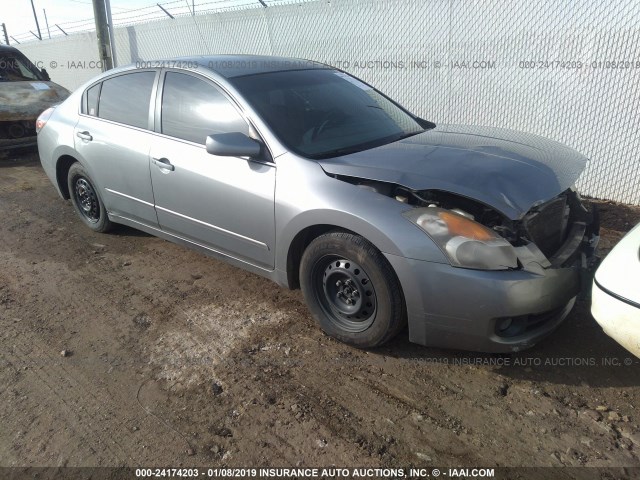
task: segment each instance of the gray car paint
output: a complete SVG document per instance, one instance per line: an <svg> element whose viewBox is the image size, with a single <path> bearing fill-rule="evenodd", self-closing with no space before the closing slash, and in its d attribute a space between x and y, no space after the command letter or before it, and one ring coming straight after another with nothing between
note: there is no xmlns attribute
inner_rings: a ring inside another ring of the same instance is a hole
<svg viewBox="0 0 640 480"><path fill-rule="evenodd" d="M276 169L274 165L231 157L222 157L209 154L203 146L157 136L151 149L151 158L165 158L175 167L175 171L168 171L156 164L151 164L151 177L159 223L166 232L182 235L201 244L224 252L262 267L272 269L274 265L275 232L274 217L274 200L276 176Z"/></svg>
<svg viewBox="0 0 640 480"><path fill-rule="evenodd" d="M240 112L249 120L267 147L272 162L208 155L203 147L172 172L161 172L151 159L193 147L158 133L98 120L101 140L109 154L96 155L84 148L76 148L78 131L85 131L87 117L79 113L80 96L86 88L111 75L136 69L132 66L112 70L84 85L56 109L38 138L41 161L46 173L64 198L64 179L58 177L57 164L68 155L83 164L96 183L111 219L195 249L271 279L284 286L295 287L297 273L290 263L294 240L318 225L330 225L361 234L385 254L396 271L406 297L410 338L418 343L488 351L511 351L527 347L548 332L538 332L508 343L496 341L489 333L496 314L507 316L527 311L535 313L572 305L579 283L578 268L549 269L539 272L485 272L451 267L439 248L419 228L401 216L411 206L329 176L328 172L399 183L416 188L442 188L479 200L517 219L530 205L551 199L573 183L586 159L560 144L524 134L454 127L441 128L394 144L331 160L314 161L291 154L224 76L209 68L217 62L238 60L259 62L272 57L220 57L193 57L188 60L201 66L196 73L211 80L237 102ZM130 171L123 170L118 188L135 200L127 204L107 194L105 183L111 180L102 170L130 155L133 149L139 154L134 178L126 179ZM210 180L221 188L215 195L203 196ZM166 185L154 199L151 178ZM140 148L131 143L144 133L149 137ZM164 209L185 215L172 223ZM446 315L446 303L456 304L456 315ZM140 211L137 199L149 203ZM490 181L491 190L476 177ZM183 180L175 173L185 168ZM170 189L172 177L178 183ZM195 168L196 156L201 167Z"/></svg>
<svg viewBox="0 0 640 480"><path fill-rule="evenodd" d="M115 215L126 215L132 219L157 227L158 224L152 187L150 182L149 161L149 153L155 136L148 131L103 120L93 117L83 115L78 118L73 137L76 155L86 160L93 178L99 178L102 199L109 208L109 212ZM113 142L112 139L126 139L126 141Z"/></svg>
<svg viewBox="0 0 640 480"><path fill-rule="evenodd" d="M477 200L498 210L511 219L520 219L535 205L543 202L574 185L586 165L587 159L579 153L557 142L538 136L497 128L441 125L436 128L406 139L369 150L319 162L327 173L378 180L401 185L416 190L440 190L454 193Z"/></svg>

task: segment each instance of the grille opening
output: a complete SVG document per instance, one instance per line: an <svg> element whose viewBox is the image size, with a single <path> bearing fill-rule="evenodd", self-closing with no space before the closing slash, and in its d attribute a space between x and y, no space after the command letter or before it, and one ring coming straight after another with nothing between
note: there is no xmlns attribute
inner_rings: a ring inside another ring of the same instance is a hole
<svg viewBox="0 0 640 480"><path fill-rule="evenodd" d="M566 195L564 194L541 206L538 210L528 216L525 220L524 225L529 237L548 258L552 257L559 249L562 245L566 237L568 229L571 210L568 204Z"/></svg>

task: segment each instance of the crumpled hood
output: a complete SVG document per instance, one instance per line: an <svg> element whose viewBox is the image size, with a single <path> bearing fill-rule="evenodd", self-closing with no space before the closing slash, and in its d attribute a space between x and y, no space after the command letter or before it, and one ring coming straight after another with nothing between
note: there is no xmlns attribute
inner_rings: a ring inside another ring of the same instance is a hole
<svg viewBox="0 0 640 480"><path fill-rule="evenodd" d="M70 92L61 86L49 81L16 81L14 82L0 82L0 121L13 120L32 120L38 117L40 113L52 105L61 102L69 96Z"/></svg>
<svg viewBox="0 0 640 480"><path fill-rule="evenodd" d="M535 205L548 201L573 185L585 168L587 157L562 144L536 135L489 127L442 125L429 131L380 147L331 159L317 160L327 173L399 184L413 190L442 190L471 198L493 207L512 220L520 219Z"/></svg>

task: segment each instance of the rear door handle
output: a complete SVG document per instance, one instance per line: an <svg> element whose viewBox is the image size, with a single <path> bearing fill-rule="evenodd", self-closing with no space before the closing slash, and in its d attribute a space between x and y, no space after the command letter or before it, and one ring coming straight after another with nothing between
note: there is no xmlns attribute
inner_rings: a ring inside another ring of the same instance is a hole
<svg viewBox="0 0 640 480"><path fill-rule="evenodd" d="M174 171L175 167L171 164L169 160L165 158L152 158L152 162L157 166L162 169L170 171Z"/></svg>
<svg viewBox="0 0 640 480"><path fill-rule="evenodd" d="M76 133L77 137L78 137L84 140L91 141L93 138L91 134L87 131L84 131L80 132L80 131Z"/></svg>

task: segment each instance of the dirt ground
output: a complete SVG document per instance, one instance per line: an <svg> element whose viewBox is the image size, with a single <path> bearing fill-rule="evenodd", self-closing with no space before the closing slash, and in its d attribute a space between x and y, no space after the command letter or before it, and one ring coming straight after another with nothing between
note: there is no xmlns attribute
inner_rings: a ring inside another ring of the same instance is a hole
<svg viewBox="0 0 640 480"><path fill-rule="evenodd" d="M401 467L418 466L640 466L640 362L606 336L590 316L588 302L581 301L559 330L532 350L508 356L483 355L426 348L408 343L406 331L388 346L374 351L359 351L324 336L315 325L298 291L287 291L266 280L162 240L124 227L109 234L94 234L75 217L71 205L58 197L32 152L0 161L0 466L276 466ZM604 253L640 219L640 209L601 201Z"/></svg>

